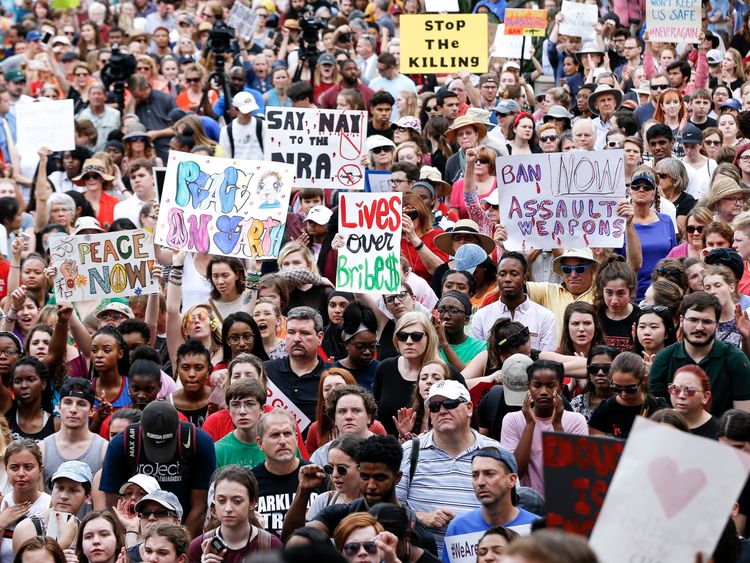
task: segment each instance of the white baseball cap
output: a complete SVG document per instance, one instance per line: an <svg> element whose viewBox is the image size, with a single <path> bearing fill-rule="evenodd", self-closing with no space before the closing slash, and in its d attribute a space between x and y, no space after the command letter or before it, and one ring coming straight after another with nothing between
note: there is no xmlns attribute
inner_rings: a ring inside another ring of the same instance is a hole
<svg viewBox="0 0 750 563"><path fill-rule="evenodd" d="M304 220L313 222L320 225L328 225L333 213L333 211L322 205L316 205L309 210Z"/></svg>
<svg viewBox="0 0 750 563"><path fill-rule="evenodd" d="M133 476L120 487L119 492L120 496L124 494L126 489L129 484L134 484L143 489L146 494L150 494L161 488L155 478L144 474L137 474Z"/></svg>
<svg viewBox="0 0 750 563"><path fill-rule="evenodd" d="M471 399L470 394L467 388L456 380L444 380L434 383L430 388L428 398L428 402L434 397L438 396L453 400L461 398L470 403Z"/></svg>
<svg viewBox="0 0 750 563"><path fill-rule="evenodd" d="M232 105L241 113L247 115L259 109L259 107L253 95L247 92L241 91L232 98Z"/></svg>

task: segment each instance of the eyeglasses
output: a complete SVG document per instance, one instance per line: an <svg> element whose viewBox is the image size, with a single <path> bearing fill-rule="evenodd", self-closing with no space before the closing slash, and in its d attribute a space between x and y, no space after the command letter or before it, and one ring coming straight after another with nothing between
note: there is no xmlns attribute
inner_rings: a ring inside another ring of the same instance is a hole
<svg viewBox="0 0 750 563"><path fill-rule="evenodd" d="M729 197L721 198L724 200L734 204L740 204L744 202L745 198L741 196L735 196L733 197Z"/></svg>
<svg viewBox="0 0 750 563"><path fill-rule="evenodd" d="M18 350L14 349L8 349L4 350L0 350L0 356L10 357L14 357L18 355L20 355L19 354Z"/></svg>
<svg viewBox="0 0 750 563"><path fill-rule="evenodd" d="M614 384L610 384L610 389L616 394L621 394L623 393L628 395L632 395L636 393L640 387L640 383L634 385L628 386L621 386Z"/></svg>
<svg viewBox="0 0 750 563"><path fill-rule="evenodd" d="M86 173L81 179L85 182L91 180L97 180L101 178L100 175L93 173Z"/></svg>
<svg viewBox="0 0 750 563"><path fill-rule="evenodd" d="M564 276L571 276L574 272L579 275L582 275L591 268L592 264L581 264L572 266L566 265L561 266L561 270Z"/></svg>
<svg viewBox="0 0 750 563"><path fill-rule="evenodd" d="M502 340L498 342L498 347L503 347L506 343L511 346L514 347L518 346L524 343L528 338L530 334L530 330L528 327L524 327L516 333L507 336Z"/></svg>
<svg viewBox="0 0 750 563"><path fill-rule="evenodd" d="M659 179L665 180L671 178L671 175L668 173L661 172L657 172L656 175Z"/></svg>
<svg viewBox="0 0 750 563"><path fill-rule="evenodd" d="M651 84L650 87L651 90L665 90L669 88L670 87L666 84Z"/></svg>
<svg viewBox="0 0 750 563"><path fill-rule="evenodd" d="M621 147L621 142L619 141L608 141L607 143L607 147L610 148L617 148Z"/></svg>
<svg viewBox="0 0 750 563"><path fill-rule="evenodd" d="M131 143L134 142L146 142L148 138L145 136L139 136L135 137L132 137L129 139Z"/></svg>
<svg viewBox="0 0 750 563"><path fill-rule="evenodd" d="M611 364L591 364L587 366L587 372L589 376L594 376L601 372L605 375L609 375Z"/></svg>
<svg viewBox="0 0 750 563"><path fill-rule="evenodd" d="M410 296L411 296L411 293L407 291L403 291L396 294L389 295L384 298L385 304L394 304L397 300L402 302Z"/></svg>
<svg viewBox="0 0 750 563"><path fill-rule="evenodd" d="M379 343L375 342L370 344L360 343L356 343L352 344L357 351L361 353L367 350L374 352L378 349L378 344Z"/></svg>
<svg viewBox="0 0 750 563"><path fill-rule="evenodd" d="M426 113L432 113L440 110L439 109L436 105L433 106L429 106L425 108Z"/></svg>
<svg viewBox="0 0 750 563"><path fill-rule="evenodd" d="M550 142L558 140L558 138L556 135L553 135L549 136L540 136L540 141L543 142Z"/></svg>
<svg viewBox="0 0 750 563"><path fill-rule="evenodd" d="M750 155L746 154L743 154L743 155L739 157L739 161L746 162L750 161Z"/></svg>
<svg viewBox="0 0 750 563"><path fill-rule="evenodd" d="M400 332L396 333L396 337L399 342L405 343L410 337L413 343L417 343L421 341L425 335L425 332L414 331L416 332Z"/></svg>
<svg viewBox="0 0 750 563"><path fill-rule="evenodd" d="M661 313L669 311L668 307L660 305L653 306L647 305L649 306L640 306L641 315L651 313Z"/></svg>
<svg viewBox="0 0 750 563"><path fill-rule="evenodd" d="M139 66L135 69L140 71L144 70L149 71L151 70L151 67L149 66Z"/></svg>
<svg viewBox="0 0 750 563"><path fill-rule="evenodd" d="M463 310L456 307L438 307L436 310L439 315L442 316L447 314L449 316L454 317L462 313L466 315L466 311Z"/></svg>
<svg viewBox="0 0 750 563"><path fill-rule="evenodd" d="M122 320L126 318L122 313L115 311L104 311L99 315L99 319L107 321L110 320L114 321L118 321Z"/></svg>
<svg viewBox="0 0 750 563"><path fill-rule="evenodd" d="M379 147L376 147L371 150L375 154L379 154L385 152L390 152L394 149L393 148L388 146L383 146Z"/></svg>
<svg viewBox="0 0 750 563"><path fill-rule="evenodd" d="M632 192L633 191L651 191L655 189L655 187L647 183L637 183L635 184L631 184L630 188Z"/></svg>
<svg viewBox="0 0 750 563"><path fill-rule="evenodd" d="M75 31L70 30L62 32L66 35L73 36L75 36Z"/></svg>
<svg viewBox="0 0 750 563"><path fill-rule="evenodd" d="M138 517L145 520L153 516L157 519L161 519L166 518L170 516L175 516L176 518L176 513L173 512L166 509L159 509L151 511L138 511Z"/></svg>
<svg viewBox="0 0 750 563"><path fill-rule="evenodd" d="M431 413L438 413L443 406L447 410L453 410L457 408L460 404L466 402L465 400L461 399L446 399L441 401L433 401L428 404L428 408Z"/></svg>
<svg viewBox="0 0 750 563"><path fill-rule="evenodd" d="M75 75L73 76L80 77L88 77L90 73L86 72L77 72L73 74Z"/></svg>
<svg viewBox="0 0 750 563"><path fill-rule="evenodd" d="M209 319L210 318L208 313L204 311L201 311L197 313L194 313L188 316L188 319L194 322L201 321L205 321Z"/></svg>
<svg viewBox="0 0 750 563"><path fill-rule="evenodd" d="M251 333L245 333L241 335L235 334L229 335L227 339L230 343L237 344L241 340L245 342L252 342L254 339L254 335Z"/></svg>
<svg viewBox="0 0 750 563"><path fill-rule="evenodd" d="M251 410L254 408L259 406L259 403L257 401L247 400L243 401L237 400L233 400L229 402L229 406L230 410L238 411L243 410Z"/></svg>
<svg viewBox="0 0 750 563"><path fill-rule="evenodd" d="M715 325L717 321L712 319L700 319L692 317L684 317L684 321L689 324L694 325L700 325L709 327Z"/></svg>
<svg viewBox="0 0 750 563"><path fill-rule="evenodd" d="M187 83L200 83L201 79L200 77L194 77L192 78L186 78L185 81Z"/></svg>
<svg viewBox="0 0 750 563"><path fill-rule="evenodd" d="M181 27L191 27L191 24L188 22L184 21L180 21L179 23L178 21L178 26Z"/></svg>
<svg viewBox="0 0 750 563"><path fill-rule="evenodd" d="M709 140L705 140L702 142L706 145L711 146L717 146L721 145L721 141L715 140L717 141Z"/></svg>
<svg viewBox="0 0 750 563"><path fill-rule="evenodd" d="M686 228L687 233L692 234L696 233L700 234L704 231L704 226L688 225Z"/></svg>
<svg viewBox="0 0 750 563"><path fill-rule="evenodd" d="M353 557L357 555L363 547L367 553L367 554L372 555L376 554L378 550L377 545L374 541L368 541L364 542L354 542L345 544L343 548L343 553L348 557Z"/></svg>
<svg viewBox="0 0 750 563"><path fill-rule="evenodd" d="M668 386L668 390L671 395L678 397L684 392L687 397L690 398L695 396L697 392L702 390L692 386L685 386L685 387L675 384L671 384Z"/></svg>
<svg viewBox="0 0 750 563"><path fill-rule="evenodd" d="M348 466L344 464L339 464L335 466L330 464L325 464L323 467L324 472L329 475L333 475L334 469L338 472L340 476L345 476L348 471Z"/></svg>
<svg viewBox="0 0 750 563"><path fill-rule="evenodd" d="M403 183L407 183L409 181L406 179L390 179L389 182L391 186L398 186L398 185Z"/></svg>

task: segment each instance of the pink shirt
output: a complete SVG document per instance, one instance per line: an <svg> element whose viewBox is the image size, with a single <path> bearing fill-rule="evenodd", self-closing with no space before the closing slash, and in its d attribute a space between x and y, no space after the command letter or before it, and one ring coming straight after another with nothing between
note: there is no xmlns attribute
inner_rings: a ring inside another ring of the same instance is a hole
<svg viewBox="0 0 750 563"><path fill-rule="evenodd" d="M464 179L462 178L453 183L450 199L450 207L459 209L459 219L466 219L470 218L464 199ZM495 179L491 188L483 193L478 193L479 200L487 196L497 187L497 183Z"/></svg>

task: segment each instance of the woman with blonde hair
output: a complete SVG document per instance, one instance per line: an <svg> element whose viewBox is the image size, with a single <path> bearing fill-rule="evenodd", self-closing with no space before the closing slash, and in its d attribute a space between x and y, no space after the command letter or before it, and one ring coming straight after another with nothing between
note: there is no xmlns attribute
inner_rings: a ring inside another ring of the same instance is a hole
<svg viewBox="0 0 750 563"><path fill-rule="evenodd" d="M684 242L675 247L667 254L667 258L677 258L700 257L702 251L704 247L703 232L708 225L713 222L713 214L708 208L701 206L695 206L687 215L685 219L684 238Z"/></svg>
<svg viewBox="0 0 750 563"><path fill-rule="evenodd" d="M322 62L319 60L315 68L313 79L314 103L317 104L319 99L326 91L340 82L339 68L338 64L329 62L327 58Z"/></svg>
<svg viewBox="0 0 750 563"><path fill-rule="evenodd" d="M145 77L152 88L164 92L168 92L168 83L158 74L155 60L149 55L145 54L141 54L136 57L136 73Z"/></svg>
<svg viewBox="0 0 750 563"><path fill-rule="evenodd" d="M395 150L394 161L399 162L405 161L420 167L424 164L423 160L424 156L422 151L418 145L410 140L399 144Z"/></svg>
<svg viewBox="0 0 750 563"><path fill-rule="evenodd" d="M115 165L114 160L109 152L102 151L94 154L93 158L100 160L105 164L106 173L115 177L112 184L105 192L121 200L126 198L128 193L122 179L122 173L119 168Z"/></svg>
<svg viewBox="0 0 750 563"><path fill-rule="evenodd" d="M417 96L415 92L410 90L404 90L400 91L396 100L396 104L399 116L402 117L408 116L415 117L419 117L418 109Z"/></svg>
<svg viewBox="0 0 750 563"><path fill-rule="evenodd" d="M205 129L199 117L194 114L190 114L183 117L176 122L173 127L176 133L181 133L184 127L188 126L192 129L196 144L196 146L207 146L213 148L213 156L220 157L225 157L226 155L223 148L217 143L211 139L206 134Z"/></svg>
<svg viewBox="0 0 750 563"><path fill-rule="evenodd" d="M176 101L177 106L187 112L201 110L206 103L212 106L219 97L215 90L210 89L206 91L204 88L207 75L203 67L196 63L191 63L185 67L184 74L184 79L185 89L177 96Z"/></svg>
<svg viewBox="0 0 750 563"><path fill-rule="evenodd" d="M282 247L277 260L278 265L281 272L289 270L293 271L282 274L290 285L289 300L285 313L298 306L309 306L320 312L324 323L328 324L328 316L327 312L329 295L332 291L331 284L327 282L326 278L321 276L314 256L308 246L298 241L291 241ZM305 280L314 280L307 283L297 283L297 278L305 277ZM310 277L305 271L316 275Z"/></svg>
<svg viewBox="0 0 750 563"><path fill-rule="evenodd" d="M733 48L729 48L725 53L721 64L720 75L718 78L718 85L726 86L729 90L730 94L734 94L735 90L739 89L746 79L742 56L739 51Z"/></svg>

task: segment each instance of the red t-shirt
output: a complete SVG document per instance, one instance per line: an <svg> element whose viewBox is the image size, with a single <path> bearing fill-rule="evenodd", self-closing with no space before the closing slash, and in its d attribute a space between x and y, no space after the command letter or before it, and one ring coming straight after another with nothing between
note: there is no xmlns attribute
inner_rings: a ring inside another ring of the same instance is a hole
<svg viewBox="0 0 750 563"><path fill-rule="evenodd" d="M102 193L99 205L99 212L96 217L100 225L103 229L108 230L114 220L114 207L120 201L116 198L105 193Z"/></svg>
<svg viewBox="0 0 750 563"><path fill-rule="evenodd" d="M415 274L423 278L429 283L432 279L432 275L424 265L418 251L415 248L406 238L402 237L401 244L401 254L406 257L409 264ZM421 237L422 242L438 257L445 262L449 261L449 256L435 246L434 241L436 236L444 232L442 229L436 228L425 235Z"/></svg>

